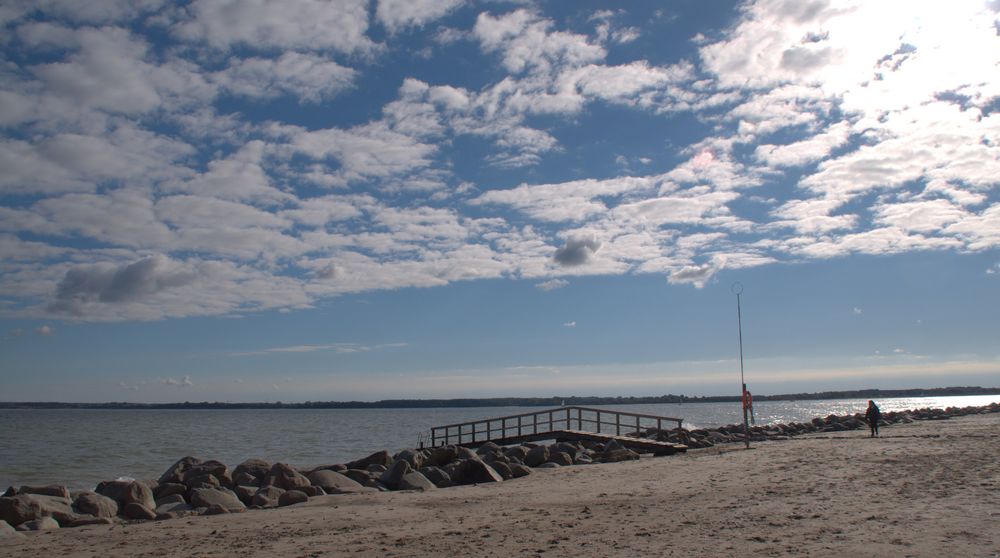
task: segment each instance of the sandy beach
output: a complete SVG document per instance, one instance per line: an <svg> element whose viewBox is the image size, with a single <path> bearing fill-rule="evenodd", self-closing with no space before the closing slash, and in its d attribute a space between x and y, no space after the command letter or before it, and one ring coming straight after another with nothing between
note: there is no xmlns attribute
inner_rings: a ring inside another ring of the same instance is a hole
<svg viewBox="0 0 1000 558"><path fill-rule="evenodd" d="M1000 434L1000 413L885 427L876 440L861 430L758 443L750 450L731 444L668 457L536 471L528 477L498 484L467 486L431 491L324 496L288 508L115 526L95 526L31 533L3 540L1 556L139 557L324 556L697 556L994 556L1000 553Z"/></svg>

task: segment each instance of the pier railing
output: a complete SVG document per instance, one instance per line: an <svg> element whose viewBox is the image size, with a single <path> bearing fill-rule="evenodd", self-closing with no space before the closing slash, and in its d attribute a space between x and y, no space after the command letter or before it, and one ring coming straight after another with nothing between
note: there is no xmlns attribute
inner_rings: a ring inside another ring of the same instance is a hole
<svg viewBox="0 0 1000 558"><path fill-rule="evenodd" d="M664 423L675 423L671 427L681 428L683 419L679 418L575 406L568 406L533 412L433 427L430 434L431 447L446 445L474 445L490 441L502 444L506 442L513 443L526 438L538 438L548 433L571 431L581 431L620 436L640 433L645 429L663 430Z"/></svg>

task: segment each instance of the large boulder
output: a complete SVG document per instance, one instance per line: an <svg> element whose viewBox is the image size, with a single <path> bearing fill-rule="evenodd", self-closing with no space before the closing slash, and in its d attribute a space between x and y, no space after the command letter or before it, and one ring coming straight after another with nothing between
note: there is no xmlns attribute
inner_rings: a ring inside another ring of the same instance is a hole
<svg viewBox="0 0 1000 558"><path fill-rule="evenodd" d="M445 488L454 485L449 475L439 467L430 466L428 467L422 467L419 471L421 474L439 488Z"/></svg>
<svg viewBox="0 0 1000 558"><path fill-rule="evenodd" d="M7 538L16 538L24 536L10 525L10 524L3 520L0 520L0 540Z"/></svg>
<svg viewBox="0 0 1000 558"><path fill-rule="evenodd" d="M117 502L111 498L92 492L86 492L79 495L74 502L73 506L82 513L91 515L97 517L114 517L118 514L119 506Z"/></svg>
<svg viewBox="0 0 1000 558"><path fill-rule="evenodd" d="M178 483L165 483L157 485L153 490L154 498L157 500L175 494L183 495L187 493L188 489L186 485Z"/></svg>
<svg viewBox="0 0 1000 558"><path fill-rule="evenodd" d="M537 446L530 450L523 460L524 464L530 467L536 467L549 460L549 448L546 446Z"/></svg>
<svg viewBox="0 0 1000 558"><path fill-rule="evenodd" d="M499 461L494 461L488 463L491 467L499 473L504 480L508 480L513 477L510 465L505 462Z"/></svg>
<svg viewBox="0 0 1000 558"><path fill-rule="evenodd" d="M224 489L219 490L203 488L198 488L191 491L189 500L191 504L196 507L210 507L214 505L221 505L229 511L234 512L245 510L245 506L234 493L228 490Z"/></svg>
<svg viewBox="0 0 1000 558"><path fill-rule="evenodd" d="M18 494L27 494L44 495L65 498L70 498L70 492L65 486L57 485L48 485L46 486L21 486L17 491Z"/></svg>
<svg viewBox="0 0 1000 558"><path fill-rule="evenodd" d="M411 449L407 449L401 451L394 456L394 461L404 460L410 465L411 469L416 470L423 466L426 457L422 451Z"/></svg>
<svg viewBox="0 0 1000 558"><path fill-rule="evenodd" d="M272 466L269 462L259 459L247 459L236 467L232 472L233 481L238 484L260 486L262 482L269 472ZM250 481L251 477L254 481Z"/></svg>
<svg viewBox="0 0 1000 558"><path fill-rule="evenodd" d="M529 448L521 445L506 448L504 451L505 456L510 460L515 460L516 462L523 463L530 450Z"/></svg>
<svg viewBox="0 0 1000 558"><path fill-rule="evenodd" d="M445 470L456 484L472 484L502 482L503 478L496 470L484 462L478 459L469 459L456 463L454 467L448 467Z"/></svg>
<svg viewBox="0 0 1000 558"><path fill-rule="evenodd" d="M428 458L424 461L424 465L429 466L440 467L445 465L458 458L458 452L456 446L443 446L432 449Z"/></svg>
<svg viewBox="0 0 1000 558"><path fill-rule="evenodd" d="M305 493L298 490L288 490L280 495L277 502L279 507L283 507L308 501L308 497Z"/></svg>
<svg viewBox="0 0 1000 558"><path fill-rule="evenodd" d="M226 465L216 460L209 460L198 464L193 465L184 471L181 479L182 483L190 487L197 483L208 483L229 488L233 486L232 478ZM214 482L207 479L214 478Z"/></svg>
<svg viewBox="0 0 1000 558"><path fill-rule="evenodd" d="M353 469L348 469L341 474L365 486L373 480L371 473L365 470Z"/></svg>
<svg viewBox="0 0 1000 558"><path fill-rule="evenodd" d="M187 456L182 458L169 467L158 479L158 484L171 483L182 483L183 475L187 470L194 466L203 463L200 459L191 456Z"/></svg>
<svg viewBox="0 0 1000 558"><path fill-rule="evenodd" d="M308 478L313 485L320 487L328 494L349 493L360 492L364 491L364 487L358 482L340 473L330 470L317 470L309 474Z"/></svg>
<svg viewBox="0 0 1000 558"><path fill-rule="evenodd" d="M155 509L155 500L152 491L146 484L133 481L109 481L100 483L97 487L97 493L111 498L117 502L120 508L124 508L128 503L138 503L150 509Z"/></svg>
<svg viewBox="0 0 1000 558"><path fill-rule="evenodd" d="M393 490L398 489L399 484L403 476L413 471L413 470L408 461L402 460L398 460L393 464L391 468L382 474L379 478L379 482Z"/></svg>
<svg viewBox="0 0 1000 558"><path fill-rule="evenodd" d="M572 457L567 453L560 451L555 451L550 453L549 458L547 462L555 463L561 466L568 466L573 465L574 461Z"/></svg>
<svg viewBox="0 0 1000 558"><path fill-rule="evenodd" d="M372 454L364 458L346 464L348 469L367 469L369 465L381 465L388 468L393 462L391 455L387 451L383 450Z"/></svg>
<svg viewBox="0 0 1000 558"><path fill-rule="evenodd" d="M248 506L252 504L253 497L259 489L259 487L253 486L238 485L233 488L233 492L237 495L241 502Z"/></svg>
<svg viewBox="0 0 1000 558"><path fill-rule="evenodd" d="M130 519L141 520L154 520L157 516L157 512L140 504L134 502L126 505L122 511L122 515Z"/></svg>
<svg viewBox="0 0 1000 558"><path fill-rule="evenodd" d="M275 507L281 494L285 492L284 490L273 486L264 486L259 489L252 499L252 505L263 507Z"/></svg>
<svg viewBox="0 0 1000 558"><path fill-rule="evenodd" d="M398 490L420 490L422 491L433 490L437 488L434 483L418 471L412 471L402 476L398 484Z"/></svg>
<svg viewBox="0 0 1000 558"><path fill-rule="evenodd" d="M512 464L508 467L510 467L512 478L519 478L531 474L531 468L525 465L521 464Z"/></svg>
<svg viewBox="0 0 1000 558"><path fill-rule="evenodd" d="M67 498L52 496L29 494L19 494L11 498L0 497L0 519L12 525L16 526L29 521L44 517L52 517L57 521L67 523L79 517L72 509L72 502Z"/></svg>
<svg viewBox="0 0 1000 558"><path fill-rule="evenodd" d="M60 528L60 524L53 518L48 516L44 516L36 519L25 522L21 525L22 529L29 531L44 531L58 529Z"/></svg>
<svg viewBox="0 0 1000 558"><path fill-rule="evenodd" d="M295 470L292 466L282 463L277 463L272 466L264 480L262 486L272 485L286 490L290 490L312 485L308 478Z"/></svg>

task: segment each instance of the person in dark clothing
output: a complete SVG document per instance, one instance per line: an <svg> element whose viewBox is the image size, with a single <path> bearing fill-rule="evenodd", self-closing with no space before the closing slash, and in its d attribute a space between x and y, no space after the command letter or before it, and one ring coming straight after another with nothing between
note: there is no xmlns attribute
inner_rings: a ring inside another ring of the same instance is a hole
<svg viewBox="0 0 1000 558"><path fill-rule="evenodd" d="M873 400L868 400L868 407L865 414L866 419L869 424L871 431L870 437L874 437L878 435L878 425L881 418L881 414L880 410Z"/></svg>

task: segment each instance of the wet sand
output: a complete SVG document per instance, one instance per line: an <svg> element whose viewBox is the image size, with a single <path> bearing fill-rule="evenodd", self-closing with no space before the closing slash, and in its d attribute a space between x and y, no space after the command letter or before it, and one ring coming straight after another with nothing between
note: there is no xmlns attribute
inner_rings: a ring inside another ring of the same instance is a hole
<svg viewBox="0 0 1000 558"><path fill-rule="evenodd" d="M36 533L0 541L0 556L148 557L341 556L746 556L996 556L1000 552L1000 413L884 427L881 438L870 439L866 431L849 431L753 444L751 451L733 444L662 458L645 457L639 461L539 470L524 478L497 484L458 487L433 491L325 496L288 508L115 526L93 526Z"/></svg>

